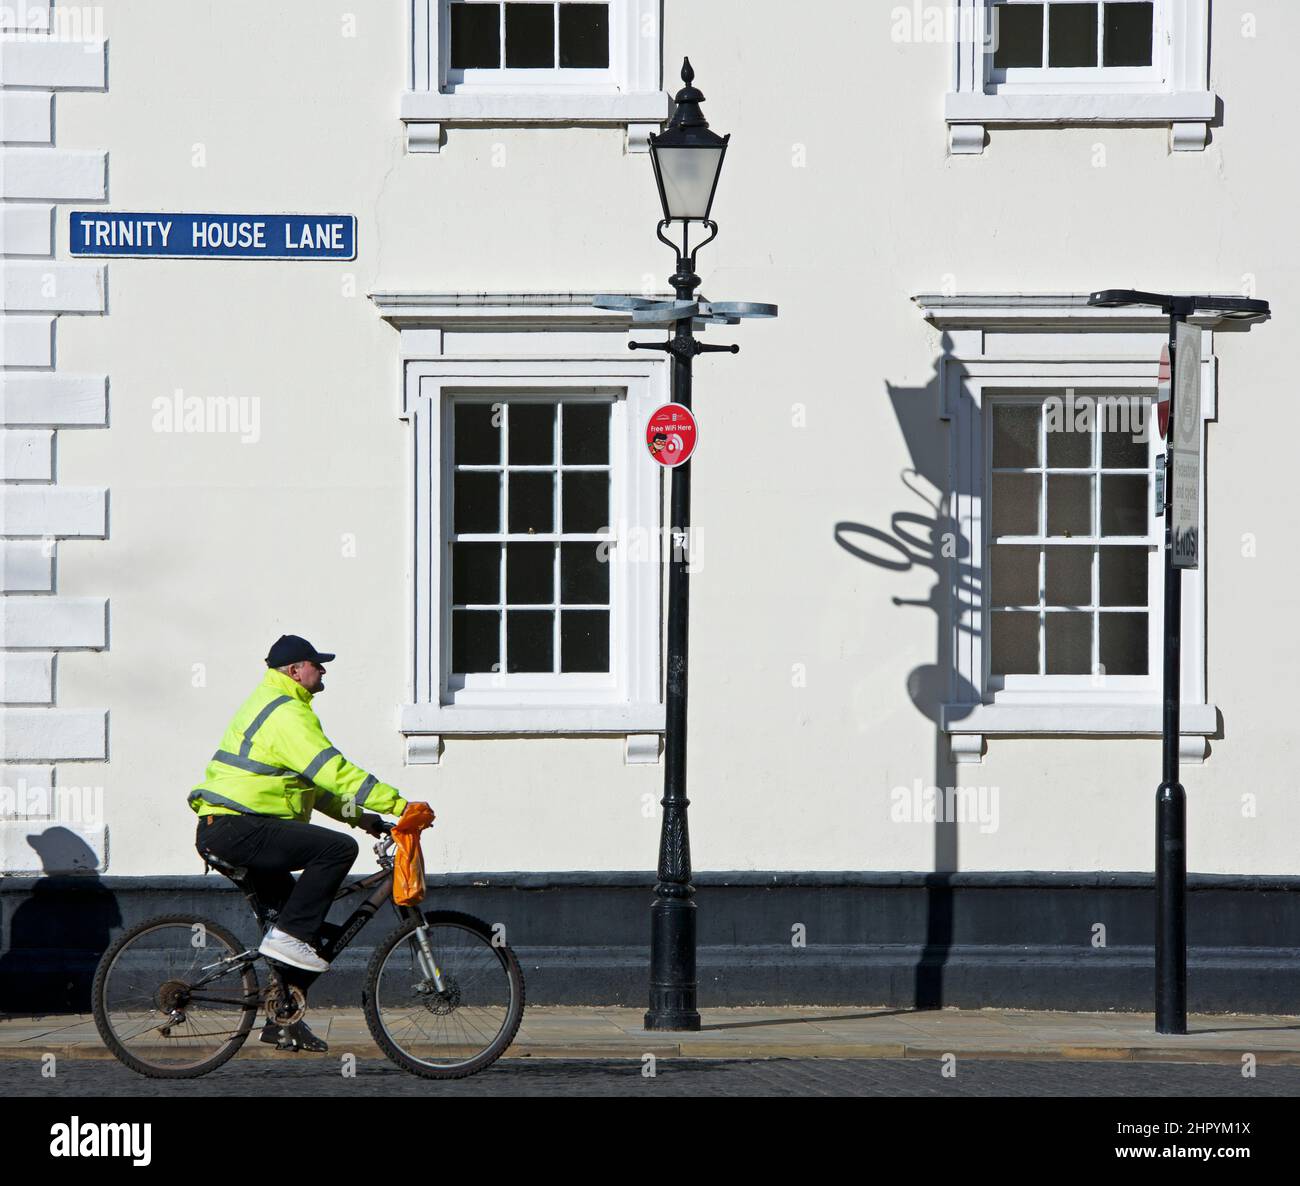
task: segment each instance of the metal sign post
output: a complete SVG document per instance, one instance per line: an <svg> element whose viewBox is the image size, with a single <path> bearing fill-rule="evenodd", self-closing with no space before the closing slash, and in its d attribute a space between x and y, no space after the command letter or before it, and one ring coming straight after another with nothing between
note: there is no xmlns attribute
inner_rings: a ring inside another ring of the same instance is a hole
<svg viewBox="0 0 1300 1186"><path fill-rule="evenodd" d="M1165 526L1162 780L1156 798L1155 908L1155 1029L1163 1034L1185 1034L1187 1013L1186 936L1186 794L1178 779L1181 683L1181 569L1196 567L1199 560L1200 442L1200 329L1186 324L1194 313L1212 313L1226 319L1250 321L1269 317L1269 305L1265 301L1238 297L1178 296L1129 290L1106 290L1090 294L1090 307L1157 306L1168 316L1171 380L1164 502Z"/></svg>
<svg viewBox="0 0 1300 1186"><path fill-rule="evenodd" d="M1157 790L1155 886L1156 904L1155 972L1156 1026L1158 1033L1186 1034L1186 795L1179 779L1178 754L1180 730L1181 674L1181 569L1174 556L1175 523L1185 530L1186 518L1176 515L1175 507L1187 505L1186 491L1180 487L1174 438L1183 393L1179 382L1173 381L1170 390L1170 430L1166 443L1165 476L1163 713L1162 726L1162 780ZM1187 329L1185 313L1171 313L1169 345L1171 373L1181 379L1183 371L1181 347L1188 343L1180 331ZM1199 374L1199 348L1193 361ZM1192 509L1193 525L1197 523L1196 508Z"/></svg>

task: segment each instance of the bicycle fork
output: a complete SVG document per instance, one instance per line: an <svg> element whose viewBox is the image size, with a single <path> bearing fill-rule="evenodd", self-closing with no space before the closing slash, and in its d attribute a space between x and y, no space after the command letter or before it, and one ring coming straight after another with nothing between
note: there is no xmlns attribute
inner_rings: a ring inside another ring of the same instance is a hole
<svg viewBox="0 0 1300 1186"><path fill-rule="evenodd" d="M416 928L415 933L417 939L418 957L426 982L432 981L438 993L445 993L445 987L441 971L436 962L428 934L428 924L422 920L420 926Z"/></svg>

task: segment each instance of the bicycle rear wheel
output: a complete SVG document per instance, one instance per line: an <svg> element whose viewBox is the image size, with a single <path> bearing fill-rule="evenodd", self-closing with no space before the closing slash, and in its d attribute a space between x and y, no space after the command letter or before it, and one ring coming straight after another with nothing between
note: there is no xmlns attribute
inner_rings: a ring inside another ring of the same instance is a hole
<svg viewBox="0 0 1300 1186"><path fill-rule="evenodd" d="M524 980L517 958L507 945L495 945L492 929L478 918L454 912L442 911L425 914L428 938L444 986L440 992L426 971L416 930L422 925L413 918L382 941L370 961L363 991L363 1009L372 1037L389 1058L408 1071L430 1079L455 1079L474 1074L498 1059L514 1039L524 1012Z"/></svg>
<svg viewBox="0 0 1300 1186"><path fill-rule="evenodd" d="M256 1018L259 1004L258 982L252 959L238 959L247 948L226 929L199 915L173 914L149 919L123 935L104 953L97 969L92 992L94 1018L100 1034L110 1051L130 1069L151 1078L194 1078L224 1064L242 1046Z"/></svg>

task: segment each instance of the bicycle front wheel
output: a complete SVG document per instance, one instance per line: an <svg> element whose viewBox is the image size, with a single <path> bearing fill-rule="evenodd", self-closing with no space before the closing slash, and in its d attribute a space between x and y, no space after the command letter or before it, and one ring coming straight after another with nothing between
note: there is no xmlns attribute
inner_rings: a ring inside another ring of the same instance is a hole
<svg viewBox="0 0 1300 1186"><path fill-rule="evenodd" d="M458 1079L482 1070L500 1057L513 1041L524 1012L524 981L518 961L511 948L497 942L489 925L471 916L443 910L426 914L423 923L413 918L389 936L376 949L366 975L363 996L364 1014L372 1036L387 1056L409 1072L431 1079ZM423 925L438 976L433 975L418 932Z"/></svg>
<svg viewBox="0 0 1300 1186"><path fill-rule="evenodd" d="M241 958L246 949L228 930L198 915L174 914L150 919L123 935L105 952L96 971L92 994L95 1023L108 1049L124 1064L140 1074L155 1078L193 1078L211 1071L232 1057L244 1043L257 1015L259 1000L258 982L251 958Z"/></svg>

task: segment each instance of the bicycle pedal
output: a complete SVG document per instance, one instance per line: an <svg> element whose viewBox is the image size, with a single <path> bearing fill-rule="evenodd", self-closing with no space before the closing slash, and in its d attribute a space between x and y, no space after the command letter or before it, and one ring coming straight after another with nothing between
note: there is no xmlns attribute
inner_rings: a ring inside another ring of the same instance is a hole
<svg viewBox="0 0 1300 1186"><path fill-rule="evenodd" d="M278 1027L274 1028L264 1027L260 1040L269 1044L274 1044L278 1051L296 1052L300 1049L299 1045L289 1033L287 1027Z"/></svg>

